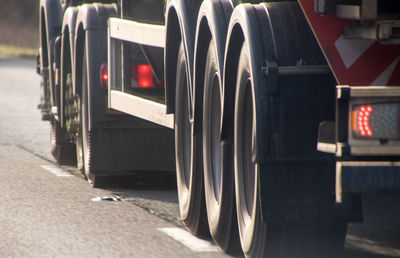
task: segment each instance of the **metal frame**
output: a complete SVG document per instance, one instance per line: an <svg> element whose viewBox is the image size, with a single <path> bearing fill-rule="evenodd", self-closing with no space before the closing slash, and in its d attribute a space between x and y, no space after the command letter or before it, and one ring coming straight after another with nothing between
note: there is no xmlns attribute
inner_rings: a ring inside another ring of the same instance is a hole
<svg viewBox="0 0 400 258"><path fill-rule="evenodd" d="M291 76L306 75L325 74L329 74L331 71L329 66L327 65L308 65L310 66L304 65L301 65L297 66L279 66L277 67L279 76ZM263 68L265 75L269 77L270 73L269 69L265 68Z"/></svg>
<svg viewBox="0 0 400 258"><path fill-rule="evenodd" d="M397 35L393 35L393 30L397 29L400 27L398 18L392 14L383 13L379 13L378 0L363 0L358 4L352 3L351 1L341 0L315 0L315 8L317 13L321 15L331 14L335 14L338 18L361 21L345 27L343 33L344 38L349 39L369 39L382 41L386 44L399 44L400 40Z"/></svg>
<svg viewBox="0 0 400 258"><path fill-rule="evenodd" d="M162 104L139 97L118 91L112 89L109 93L109 97L112 101L108 104L113 108L129 114L158 124L173 129L174 127L174 116L171 114L166 114L166 106Z"/></svg>
<svg viewBox="0 0 400 258"><path fill-rule="evenodd" d="M109 36L114 39L122 40L134 43L156 47L163 48L165 47L165 31L164 33L165 26L159 25L153 25L131 21L123 19L115 18L109 18Z"/></svg>
<svg viewBox="0 0 400 258"><path fill-rule="evenodd" d="M152 25L114 18L109 19L108 34L108 72L109 76L108 85L108 107L167 127L174 129L174 114L166 114L166 105L123 92L123 85L120 91L117 87L119 83L116 75L117 71L121 71L121 52L120 41L125 41L142 45L163 48L165 47L165 26L157 25Z"/></svg>

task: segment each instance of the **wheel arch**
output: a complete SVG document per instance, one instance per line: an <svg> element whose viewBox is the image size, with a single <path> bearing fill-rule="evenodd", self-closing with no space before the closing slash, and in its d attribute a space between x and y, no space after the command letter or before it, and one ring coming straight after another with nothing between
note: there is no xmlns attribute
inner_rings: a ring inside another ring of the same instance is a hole
<svg viewBox="0 0 400 258"><path fill-rule="evenodd" d="M119 12L119 7L115 4L101 4L97 3L95 4L86 4L81 6L76 14L76 18L75 22L70 25L74 25L74 38L72 43L74 48L73 53L74 55L73 60L75 60L74 74L74 94L80 94L81 86L77 78L81 78L82 62L83 60L79 57L83 57L84 43L87 36L87 30L100 30L106 32L108 18L112 16L116 16Z"/></svg>
<svg viewBox="0 0 400 258"><path fill-rule="evenodd" d="M60 118L61 126L64 127L65 111L64 100L65 82L66 78L65 78L65 65L70 62L71 68L71 74L74 81L74 51L75 41L74 43L76 21L79 8L73 7L69 7L66 11L64 15L63 23L62 28L62 36L61 57L61 61L60 68L61 66L60 77L60 95L61 93L60 100L61 101L60 108L60 113L61 117Z"/></svg>
<svg viewBox="0 0 400 258"><path fill-rule="evenodd" d="M71 56L74 52L74 43L75 45L74 39L76 24L79 8L77 7L69 7L66 11L64 15L63 23L62 28L62 35L65 40L63 38L63 42L67 42L68 41L71 47Z"/></svg>
<svg viewBox="0 0 400 258"><path fill-rule="evenodd" d="M175 113L175 98L176 68L179 46L179 42L183 41L187 63L186 70L188 77L189 88L192 89L193 75L194 51L194 38L196 26L193 16L198 13L194 13L196 8L190 8L185 1L172 0L168 2L166 9L166 36L165 38L166 42L164 50L164 65L165 95L166 99L167 113Z"/></svg>
<svg viewBox="0 0 400 258"><path fill-rule="evenodd" d="M223 119L222 126L222 138L233 141L233 126L235 105L236 83L236 74L238 66L238 55L243 42L247 42L248 50L250 71L252 78L253 109L256 110L256 145L252 154L252 160L272 173L279 161L294 160L301 165L300 160L305 164L309 160L326 158L316 152L314 143L310 139L309 146L301 142L312 138L304 138L303 131L309 132L309 122L301 121L302 132L291 133L290 129L295 130L295 124L290 124L286 121L292 121L302 107L294 105L290 100L297 100L301 103L314 103L306 101L305 95L312 100L316 99L320 100L323 96L307 88L302 89L301 83L309 87L317 83L311 78L303 78L298 80L293 84L287 83L294 78L279 77L278 67L296 65L298 61L304 60L307 65L324 65L323 55L319 54L315 56L320 50L307 50L304 46L319 46L311 42L312 30L306 33L300 29L305 28L306 20L301 10L294 8L295 2L275 2L256 5L243 4L236 7L231 18L228 33L228 39L225 54ZM261 192L262 209L264 220L277 220L272 208L271 189L287 189L272 180L273 174L261 173L260 183L262 187ZM301 135L299 142L288 144L287 135ZM317 117L311 107L306 112L302 111L305 117ZM290 147L297 149L299 153L285 152ZM288 108L291 103L297 111L293 112ZM326 115L318 112L319 119ZM309 149L317 154L309 155ZM297 95L301 91L305 92L303 96ZM294 37L295 32L302 37ZM283 132L284 125L291 125L286 127ZM280 196L290 196L285 193ZM313 92L313 97L308 96ZM288 19L282 18L286 15Z"/></svg>
<svg viewBox="0 0 400 258"><path fill-rule="evenodd" d="M82 87L81 86L80 80L82 77L82 70L83 60L82 59L85 45L84 44L86 35L82 24L77 24L75 29L74 46L73 60L75 60L73 71L74 76L73 79L73 91L74 95L76 95L80 96Z"/></svg>
<svg viewBox="0 0 400 258"><path fill-rule="evenodd" d="M62 17L62 9L60 3L60 1L56 0L41 0L40 3L40 14L39 12L40 20L39 32L40 34L40 45L42 48L42 61L41 59L42 68L44 68L43 64L46 64L51 69L51 65L49 66L53 61L54 49L54 45L50 44L49 46L50 41L54 40L59 33L59 28L61 27ZM46 49L43 49L43 46L46 46Z"/></svg>
<svg viewBox="0 0 400 258"><path fill-rule="evenodd" d="M221 88L223 84L223 76L224 54L226 41L226 37L229 21L233 8L231 1L225 0L214 1L206 0L201 5L198 17L197 24L195 42L194 69L194 81L193 85L194 91L194 111L195 131L201 131L201 123L202 119L201 115L202 111L204 83L204 72L208 46L211 39L214 39L215 48L217 52L217 63Z"/></svg>
<svg viewBox="0 0 400 258"><path fill-rule="evenodd" d="M117 16L119 12L118 6L115 4L85 4L80 7L76 18L74 44L74 55L73 59L75 60L73 86L74 84L74 95L81 96L82 88L81 84L83 63L91 61L98 64L98 61L107 62L107 26L108 18ZM91 101L89 108L89 110L96 110L93 117L89 114L89 131L95 123L104 120L104 112L100 111L102 107L98 106L92 106L92 103L103 103L99 101ZM95 81L90 83L88 94L89 99L98 98L102 98L102 93L93 89L95 87L99 87L96 82L100 79L92 77ZM92 73L98 69L91 64L87 63L88 73ZM85 48L87 51L87 56L86 60L82 60ZM96 52L99 48L105 50L98 53Z"/></svg>
<svg viewBox="0 0 400 258"><path fill-rule="evenodd" d="M261 99L261 96L266 96L259 91L266 91L267 81L263 73L263 68L266 64L263 46L262 31L259 25L258 16L253 5L249 4L241 4L236 7L232 14L229 25L224 58L223 103L221 133L221 139L233 142L233 129L236 83L236 73L238 68L239 54L243 43L247 42L250 59L250 71L253 83L252 88L252 92L255 105L255 110L261 110L266 108L265 103L268 101ZM263 132L256 135L256 147L253 156L259 162L261 157L266 157L267 150L268 146L263 146L263 139L267 132L264 123L268 118L266 117L261 117L261 112L256 112L256 121L261 121L261 123L256 123L257 132ZM268 23L263 27L268 28Z"/></svg>
<svg viewBox="0 0 400 258"><path fill-rule="evenodd" d="M55 41L60 32L61 23L62 17L62 8L59 0L41 0L40 5L39 18L40 16L39 31L40 35L39 38L40 42L41 70L48 69L48 77L50 85L50 99L48 104L53 105L54 99L55 99L54 92L54 82L55 82L53 65L52 65L55 59Z"/></svg>
<svg viewBox="0 0 400 258"><path fill-rule="evenodd" d="M43 70L43 68L48 67L49 62L48 57L49 59L48 45L47 38L48 38L47 34L46 15L45 9L41 6L40 9L40 15L39 13L40 21L39 29L40 37L39 36L40 44L40 58L41 58L40 62L41 66L41 70Z"/></svg>

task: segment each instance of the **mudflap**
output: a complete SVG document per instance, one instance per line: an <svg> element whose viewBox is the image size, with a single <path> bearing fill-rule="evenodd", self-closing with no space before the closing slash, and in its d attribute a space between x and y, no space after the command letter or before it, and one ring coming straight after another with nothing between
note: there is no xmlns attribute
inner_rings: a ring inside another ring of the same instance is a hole
<svg viewBox="0 0 400 258"><path fill-rule="evenodd" d="M362 222L363 218L362 213L361 197L359 193L346 194L340 203L335 200L335 174L332 172L336 163L329 161L329 162L321 161L303 163L299 162L271 162L259 165L263 215L264 221L271 223L312 222L342 221L351 222Z"/></svg>
<svg viewBox="0 0 400 258"><path fill-rule="evenodd" d="M129 119L137 121L133 122L120 121L104 122L95 125L90 132L96 135L92 138L103 140L91 143L97 145L93 149L101 152L94 154L97 160L93 169L95 176L111 176L128 175L134 172L157 171L175 171L174 138L173 130L139 119Z"/></svg>

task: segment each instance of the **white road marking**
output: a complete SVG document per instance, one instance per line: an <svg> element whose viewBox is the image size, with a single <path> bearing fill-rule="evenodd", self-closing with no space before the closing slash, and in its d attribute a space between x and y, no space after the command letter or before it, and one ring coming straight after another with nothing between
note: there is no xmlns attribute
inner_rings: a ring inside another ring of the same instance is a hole
<svg viewBox="0 0 400 258"><path fill-rule="evenodd" d="M40 167L46 170L54 175L58 177L72 177L73 175L68 173L64 171L60 168L52 166L45 165L41 165Z"/></svg>
<svg viewBox="0 0 400 258"><path fill-rule="evenodd" d="M190 233L183 229L175 227L171 227L173 228L158 228L158 230L166 234L187 247L193 251L194 252L219 252L219 248L215 245L208 241L200 239L190 234Z"/></svg>

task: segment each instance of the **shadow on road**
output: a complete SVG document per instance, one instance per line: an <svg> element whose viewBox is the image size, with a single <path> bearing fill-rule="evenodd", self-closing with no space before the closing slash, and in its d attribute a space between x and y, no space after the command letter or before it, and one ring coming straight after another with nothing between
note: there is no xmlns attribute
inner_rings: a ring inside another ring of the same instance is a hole
<svg viewBox="0 0 400 258"><path fill-rule="evenodd" d="M372 194L364 194L363 199L364 223L350 223L349 226L345 247L342 253L334 258L391 258L400 257L400 215L398 203L400 202L400 195ZM109 191L111 194L120 196L123 200L131 203L144 209L150 213L155 215L179 227L183 227L179 213L178 201L176 189L176 180L175 173L145 172L147 173L138 173L128 176L124 176L101 178L99 186Z"/></svg>
<svg viewBox="0 0 400 258"><path fill-rule="evenodd" d="M137 173L127 176L120 176L97 178L96 186L109 191L111 195L115 195L121 197L122 201L130 202L131 203L142 208L150 213L159 217L177 226L181 227L183 226L180 219L177 194L176 189L176 177L174 172L145 172L141 173Z"/></svg>
<svg viewBox="0 0 400 258"><path fill-rule="evenodd" d="M146 190L150 191L165 190L176 190L176 178L174 172L147 172L138 172L131 175L125 176L99 177L96 178L96 187L106 189L121 188L133 190Z"/></svg>
<svg viewBox="0 0 400 258"><path fill-rule="evenodd" d="M376 254L374 253L357 250L344 250L340 258L398 258L398 256L394 256L381 254Z"/></svg>

